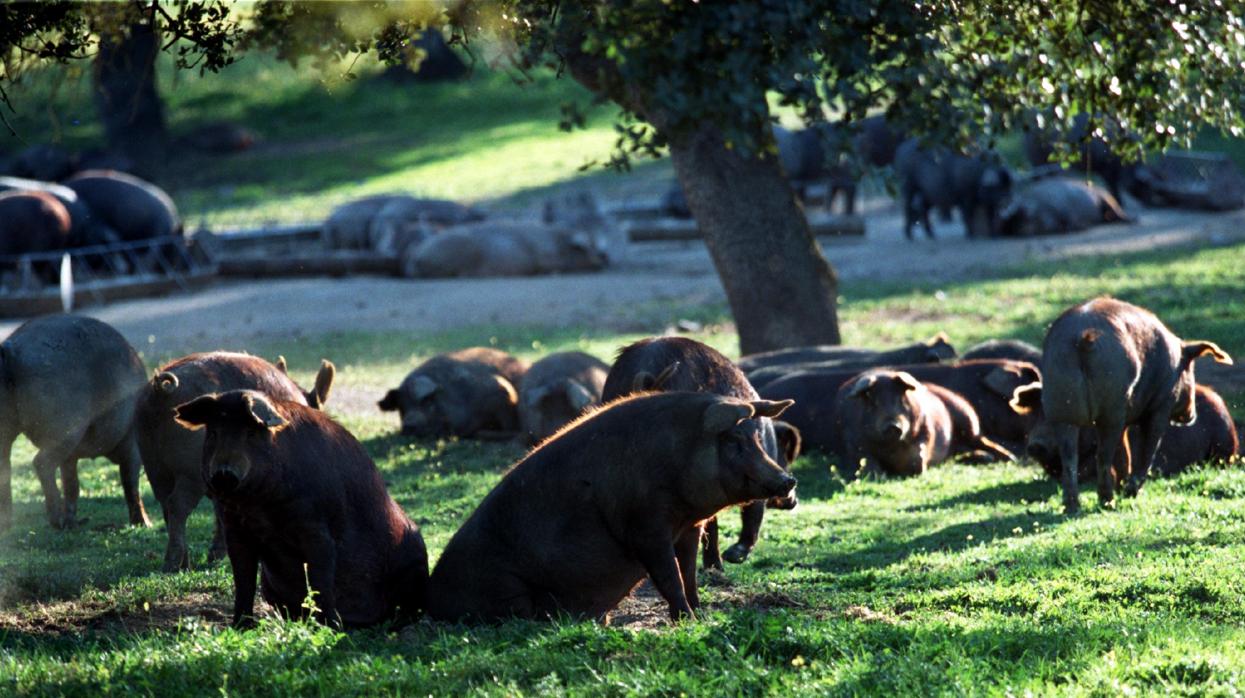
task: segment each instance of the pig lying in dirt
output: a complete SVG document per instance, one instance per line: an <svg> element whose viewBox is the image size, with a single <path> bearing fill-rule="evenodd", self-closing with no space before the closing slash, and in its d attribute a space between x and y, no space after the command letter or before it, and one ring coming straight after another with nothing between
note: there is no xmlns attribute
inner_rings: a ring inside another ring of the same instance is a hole
<svg viewBox="0 0 1245 698"><path fill-rule="evenodd" d="M24 434L38 450L33 463L44 495L47 516L52 526L60 528L76 525L79 493L77 459L104 456L118 465L131 525L150 525L139 494L140 458L132 429L135 398L145 381L145 368L135 351L114 328L95 319L69 315L58 315L34 319L20 326L0 347L0 397L0 530L7 529L12 522L11 447L18 435ZM64 489L63 501L55 480L59 468Z"/></svg>
<svg viewBox="0 0 1245 698"><path fill-rule="evenodd" d="M1079 468L1078 427L1094 426L1097 439L1098 496L1103 506L1112 505L1115 486L1111 468L1127 427L1137 429L1140 448L1131 454L1126 496L1135 496L1144 484L1169 423L1188 424L1194 420L1194 360L1206 354L1223 363L1231 363L1231 358L1216 345L1205 341L1183 342L1149 311L1116 299L1098 298L1068 309L1051 326L1044 341L1042 367L1043 385L1041 401L1044 416L1052 425L1064 469L1062 482L1066 512L1079 512L1078 472Z"/></svg>
<svg viewBox="0 0 1245 698"><path fill-rule="evenodd" d="M741 371L725 356L711 347L691 339L679 337L662 337L641 340L622 349L605 382L602 399L608 402L629 393L655 390L705 392L747 400L758 400L757 394ZM719 553L719 536L716 518L706 521L704 533L704 563L707 568L721 569L723 559L733 563L744 562L756 544L766 508L793 509L798 503L794 491L790 497L749 503L741 511L743 521L739 541L723 552ZM779 430L772 420L763 417L756 420L757 437L770 458L789 471L794 456L789 460L786 456L799 453L799 431L788 425Z"/></svg>
<svg viewBox="0 0 1245 698"><path fill-rule="evenodd" d="M370 626L390 619L409 620L425 607L428 568L426 550L418 528L388 494L380 473L357 440L320 411L297 402L276 400L256 391L238 390L200 397L177 408L177 419L190 429L206 427L201 468L222 523L235 587L233 625L243 627L253 623L257 573L263 599L289 618L305 617L304 600L313 592L317 620L338 627Z"/></svg>
<svg viewBox="0 0 1245 698"><path fill-rule="evenodd" d="M162 508L167 528L168 540L163 566L165 573L190 568L186 531L186 521L207 491L201 472L204 435L202 431L187 431L175 421L175 407L203 395L241 389L258 390L273 398L321 408L327 399L335 373L333 363L323 361L313 391L305 392L286 375L284 360L274 365L258 357L230 352L191 354L171 362L160 368L139 395L135 412L135 430L144 468L153 491ZM222 558L225 552L223 535L218 520L208 556L209 562Z"/></svg>
<svg viewBox="0 0 1245 698"><path fill-rule="evenodd" d="M1165 476L1175 475L1196 464L1227 460L1239 451L1238 430L1221 396L1208 386L1196 385L1195 390L1195 421L1189 425L1169 425L1164 434L1151 473ZM1039 420L1029 436L1027 453L1057 482L1062 479L1062 465L1052 424L1041 419L1041 383L1019 388L1013 405L1020 411L1037 415ZM1092 428L1081 427L1078 436L1079 465L1078 480L1089 481L1096 477L1097 436ZM1123 486L1128 479L1129 458L1124 449L1117 449L1112 469L1116 487ZM1139 430L1130 428L1127 432L1130 453L1136 453L1142 447Z"/></svg>
<svg viewBox="0 0 1245 698"><path fill-rule="evenodd" d="M551 436L582 413L589 407L600 403L603 388L609 368L605 363L583 352L560 352L548 356L532 364L518 384L518 407L520 427L524 438L533 445Z"/></svg>
<svg viewBox="0 0 1245 698"><path fill-rule="evenodd" d="M1000 212L1000 235L1015 237L1076 232L1104 223L1121 222L1133 222L1110 192L1080 178L1056 176L1038 179L1016 187L1011 196Z"/></svg>
<svg viewBox="0 0 1245 698"><path fill-rule="evenodd" d="M886 350L878 350L828 345L781 349L742 357L737 364L750 378L754 372L764 368L824 363L850 368L856 365L869 363L864 368L877 366L933 363L956 358L956 352L945 334L940 333L929 340Z"/></svg>
<svg viewBox="0 0 1245 698"><path fill-rule="evenodd" d="M840 467L854 468L859 464L865 474L918 475L951 457L979 452L986 457L1010 461L1016 460L1010 452L981 434L975 412L965 400L955 393L935 385L922 383L905 372L880 369L864 373L838 390L835 413L842 442Z"/></svg>
<svg viewBox="0 0 1245 698"><path fill-rule="evenodd" d="M116 232L122 240L133 241L173 236L182 234L182 223L175 204L164 190L151 183L129 174L110 170L85 170L65 181L65 186L73 190L90 209L94 218Z"/></svg>
<svg viewBox="0 0 1245 698"><path fill-rule="evenodd" d="M975 345L963 353L961 358L965 360L976 359L1004 359L1027 362L1039 367L1041 360L1041 350L1037 347L1021 340L1009 339L995 339L985 341Z"/></svg>
<svg viewBox="0 0 1245 698"><path fill-rule="evenodd" d="M64 205L52 195L44 192L13 191L0 193L0 255L17 255L58 250L68 247L71 239L71 218Z"/></svg>
<svg viewBox="0 0 1245 698"><path fill-rule="evenodd" d="M496 621L511 617L546 619L564 614L608 622L608 614L647 575L667 602L672 619L692 617L699 604L696 581L697 527L726 507L758 499L788 496L796 481L768 456L757 437L757 418L777 418L788 403L740 400L707 393L676 392L638 395L614 401L545 442L510 469L448 543L429 579L429 616L440 621Z"/></svg>
<svg viewBox="0 0 1245 698"><path fill-rule="evenodd" d="M528 368L525 363L501 351L483 347L475 347L432 357L407 375L399 387L388 392L378 404L381 411L396 411L400 413L403 434L420 438L455 436L463 437L484 436L487 432L513 434L518 430L517 387Z"/></svg>
<svg viewBox="0 0 1245 698"><path fill-rule="evenodd" d="M517 276L598 270L606 266L608 261L592 232L528 222L487 221L453 227L409 247L403 255L403 271L406 276L423 278Z"/></svg>
<svg viewBox="0 0 1245 698"><path fill-rule="evenodd" d="M893 367L928 385L935 385L953 392L968 402L976 413L981 433L1010 451L1024 449L1026 437L1036 420L1033 416L1015 413L1011 405L1013 394L1018 388L1040 380L1040 373L1033 364L1002 359L974 359L945 364L928 364ZM814 370L798 372L763 386L758 392L766 399L794 399L796 404L787 412L786 419L800 429L806 444L838 453L842 451L835 413L838 407L837 392L842 386L860 375L860 371L849 370Z"/></svg>

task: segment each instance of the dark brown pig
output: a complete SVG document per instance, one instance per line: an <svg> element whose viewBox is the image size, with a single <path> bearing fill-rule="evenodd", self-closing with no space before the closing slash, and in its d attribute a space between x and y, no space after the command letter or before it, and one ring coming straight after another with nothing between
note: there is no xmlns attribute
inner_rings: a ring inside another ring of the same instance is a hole
<svg viewBox="0 0 1245 698"><path fill-rule="evenodd" d="M132 241L181 235L182 223L175 204L166 192L156 185L129 174L111 170L87 170L78 173L64 182L65 186L73 190L90 209L94 219L107 225L124 240Z"/></svg>
<svg viewBox="0 0 1245 698"><path fill-rule="evenodd" d="M965 351L961 358L965 360L974 359L1005 359L1028 362L1036 366L1040 366L1041 360L1041 349L1025 341L1013 339L994 339L982 342Z"/></svg>
<svg viewBox="0 0 1245 698"><path fill-rule="evenodd" d="M981 434L976 415L970 404L954 392L932 384L924 384L905 372L880 369L864 373L838 390L836 418L843 445L840 466L850 470L859 464L865 473L909 476L920 475L930 467L957 455L980 452L989 457L1012 461L1015 457L1008 451Z"/></svg>
<svg viewBox="0 0 1245 698"><path fill-rule="evenodd" d="M426 550L418 528L388 494L380 473L357 439L321 412L298 402L275 400L260 392L240 390L200 397L177 408L177 419L191 429L206 427L201 470L222 521L235 589L234 626L253 624L257 573L263 599L288 618L305 618L304 601L312 591L317 620L334 626L353 627L373 625L390 619L409 620L425 607L428 568Z"/></svg>
<svg viewBox="0 0 1245 698"><path fill-rule="evenodd" d="M660 337L641 340L622 349L606 380L602 398L607 402L629 393L654 390L707 392L746 400L756 400L758 395L742 372L724 355L703 343L683 337ZM723 559L733 563L744 562L756 544L767 506L778 509L792 509L799 503L793 491L789 497L750 503L741 510L742 524L739 540L723 553L719 553L719 537L716 517L706 522L704 537L704 566L721 569ZM770 419L762 417L755 422L759 439L768 456L789 472L791 465Z"/></svg>
<svg viewBox="0 0 1245 698"><path fill-rule="evenodd" d="M757 418L776 418L789 403L741 400L708 393L672 392L625 397L579 420L540 446L511 468L449 542L433 570L429 586L429 615L441 621L497 621L512 617L546 619L564 614L608 622L608 614L647 575L666 601L672 618L691 618L699 604L696 583L697 529L701 523L731 505L790 494L796 481L768 456L758 437Z"/></svg>
<svg viewBox="0 0 1245 698"><path fill-rule="evenodd" d="M13 191L0 193L0 257L58 250L70 246L71 218L65 206L50 193L36 191Z"/></svg>
<svg viewBox="0 0 1245 698"><path fill-rule="evenodd" d="M297 402L320 408L327 399L335 373L333 363L323 361L313 391L305 392L286 375L284 360L274 365L258 357L233 352L212 352L191 355L177 359L161 367L139 395L135 412L136 437L144 468L154 493L162 508L169 537L162 570L169 572L190 568L186 531L187 520L207 491L201 472L204 435L202 431L188 431L175 422L175 408L203 395L241 389L258 390L275 399ZM209 563L225 555L223 532L217 520L208 559Z"/></svg>
<svg viewBox="0 0 1245 698"><path fill-rule="evenodd" d="M789 348L749 355L741 358L737 365L751 378L753 371L772 366L788 366L797 364L832 363L844 364L845 368L859 365L860 369L890 365L901 365L939 362L956 358L956 352L945 334L941 333L924 342L918 342L888 350L880 350L829 345Z"/></svg>
<svg viewBox="0 0 1245 698"><path fill-rule="evenodd" d="M1237 428L1222 398L1210 387L1199 385L1195 387L1195 421L1190 425L1168 425L1154 462L1152 473L1167 476L1176 474L1195 464L1228 459L1239 451L1239 441ZM1035 415L1039 420L1030 435L1026 451L1052 479L1061 480L1063 471L1053 425L1041 419L1041 384L1034 384L1018 390L1014 403L1017 410ZM1090 481L1096 478L1097 436L1092 428L1081 427L1078 436L1078 481ZM1130 462L1123 448L1117 450L1112 469L1116 488L1125 485L1129 473ZM1137 453L1143 446L1138 429L1127 429L1128 453Z"/></svg>
<svg viewBox="0 0 1245 698"><path fill-rule="evenodd" d="M401 430L403 434L421 438L453 436L472 437L488 432L514 433L518 430L517 387L527 369L527 364L502 351L483 347L474 347L436 356L426 361L408 374L399 387L389 391L377 405L383 411L398 411L401 417Z"/></svg>
<svg viewBox="0 0 1245 698"><path fill-rule="evenodd" d="M1036 420L1033 416L1016 413L1011 406L1012 396L1018 388L1040 380L1040 373L1034 365L1027 362L998 359L974 359L942 364L925 364L893 367L925 383L939 386L955 393L967 401L975 411L982 434L1011 451L1023 450L1029 432ZM858 376L860 371L849 370L813 370L797 372L761 387L759 393L767 399L793 399L797 403L787 412L787 420L799 428L808 446L841 452L835 418L838 388Z"/></svg>
<svg viewBox="0 0 1245 698"><path fill-rule="evenodd" d="M532 445L547 438L580 415L588 407L600 403L603 388L610 366L587 353L571 351L552 354L534 363L523 376L518 385L518 407L520 427L524 438Z"/></svg>
<svg viewBox="0 0 1245 698"><path fill-rule="evenodd" d="M77 459L104 456L118 465L131 525L149 525L139 492L141 461L134 437L133 422L135 398L145 381L145 368L135 351L115 329L99 320L71 315L58 315L34 319L22 325L0 345L0 485L0 530L9 528L12 518L11 447L18 435L24 434L38 450L33 462L44 496L48 520L57 529L77 524L78 491ZM64 489L63 501L55 480L59 468Z"/></svg>
<svg viewBox="0 0 1245 698"><path fill-rule="evenodd" d="M1098 298L1068 309L1052 324L1044 340L1042 371L1043 378L1042 405L1045 419L1053 424L1064 469L1062 482L1066 512L1079 512L1078 466L1079 462L1078 427L1093 426L1097 435L1098 491L1102 506L1110 506L1114 498L1113 463L1127 427L1138 428L1141 447L1131 458L1125 496L1135 496L1143 485L1170 421L1183 424L1194 421L1194 360L1206 354L1223 363L1231 363L1231 358L1216 345L1207 341L1183 342L1149 311L1112 298Z"/></svg>

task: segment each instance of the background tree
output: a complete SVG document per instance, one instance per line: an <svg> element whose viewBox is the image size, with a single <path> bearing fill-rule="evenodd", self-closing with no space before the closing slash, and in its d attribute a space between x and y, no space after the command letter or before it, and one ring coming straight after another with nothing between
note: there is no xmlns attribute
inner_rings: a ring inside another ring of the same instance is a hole
<svg viewBox="0 0 1245 698"><path fill-rule="evenodd" d="M156 62L161 48L159 18L156 5L144 7L134 3L107 4L105 11L97 15L94 30L99 36L98 47L93 61L92 80L96 110L104 131L108 147L126 156L134 162L139 172L150 176L162 166L165 160L168 141L163 105L156 87Z"/></svg>

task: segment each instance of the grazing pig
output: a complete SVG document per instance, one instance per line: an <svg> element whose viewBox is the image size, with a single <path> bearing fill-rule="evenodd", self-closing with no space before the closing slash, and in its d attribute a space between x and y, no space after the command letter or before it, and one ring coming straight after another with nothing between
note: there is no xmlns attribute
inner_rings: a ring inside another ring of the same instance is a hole
<svg viewBox="0 0 1245 698"><path fill-rule="evenodd" d="M1004 359L1028 362L1038 367L1041 362L1041 349L1025 341L1012 339L992 339L980 343L965 351L961 358L965 360L976 359Z"/></svg>
<svg viewBox="0 0 1245 698"><path fill-rule="evenodd" d="M1153 472L1165 476L1174 475L1193 465L1218 460L1226 460L1239 451L1238 430L1222 398L1209 386L1197 385L1195 389L1195 421L1190 425L1171 424L1167 428L1154 461ZM1061 481L1062 469L1058 443L1051 423L1041 419L1041 383L1019 388L1013 404L1018 411L1036 415L1039 421L1029 435L1027 452L1053 480ZM1078 481L1086 481L1095 479L1097 443L1094 429L1081 426L1078 436ZM1111 469L1116 487L1126 484L1130 463L1124 449L1118 449ZM1143 446L1138 429L1130 428L1127 432L1130 453L1137 453Z"/></svg>
<svg viewBox="0 0 1245 698"><path fill-rule="evenodd" d="M333 363L324 361L316 378L314 391L305 392L286 375L284 360L274 365L258 357L230 352L212 352L191 355L177 359L161 367L139 395L135 412L136 437L144 468L154 493L162 508L167 530L168 540L162 569L166 572L188 569L190 564L186 534L186 521L207 491L201 472L204 433L183 429L175 420L175 408L203 395L241 389L258 390L273 398L321 408L327 399L335 373ZM218 520L207 560L213 561L225 555L223 534Z"/></svg>
<svg viewBox="0 0 1245 698"><path fill-rule="evenodd" d="M1141 448L1131 456L1125 496L1135 496L1144 484L1169 422L1188 424L1194 420L1194 360L1206 354L1223 363L1231 363L1231 358L1216 345L1205 341L1183 342L1148 310L1112 298L1098 298L1068 309L1051 326L1044 341L1041 371L1043 376L1042 407L1045 419L1052 423L1064 471L1062 480L1065 510L1070 514L1079 511L1078 473L1078 427L1094 426L1097 439L1098 494L1103 507L1112 505L1115 487L1111 468L1127 427L1138 428Z"/></svg>
<svg viewBox="0 0 1245 698"><path fill-rule="evenodd" d="M832 362L876 361L875 366L932 363L956 358L956 352L945 334L941 333L924 342L918 342L888 350L880 350L828 345L801 347L775 350L742 357L737 364L744 372L750 374L758 369L775 366Z"/></svg>
<svg viewBox="0 0 1245 698"><path fill-rule="evenodd" d="M79 490L77 460L103 456L118 464L131 525L150 525L139 494L140 458L132 429L135 398L145 380L145 368L135 351L114 328L95 319L70 315L55 315L27 321L0 345L0 396L0 517L0 530L9 528L12 519L11 450L15 438L23 433L38 450L33 462L45 499L46 514L53 527L62 528L76 525ZM54 479L59 468L64 489L63 501Z"/></svg>
<svg viewBox="0 0 1245 698"><path fill-rule="evenodd" d="M516 387L527 370L527 364L501 351L483 347L475 347L433 357L408 374L399 387L389 391L377 405L383 411L398 411L401 417L402 434L421 438L455 436L464 437L483 436L482 432L503 432L512 434L518 430L517 393Z"/></svg>
<svg viewBox="0 0 1245 698"><path fill-rule="evenodd" d="M818 124L794 132L777 126L773 130L780 163L797 194L802 199L807 198L807 188L824 181L828 188L824 205L829 209L837 194L842 192L844 201L844 213L850 215L854 212L859 165L854 162L854 155L847 153L851 148L847 128L844 124Z"/></svg>
<svg viewBox="0 0 1245 698"><path fill-rule="evenodd" d="M11 191L0 193L0 256L4 256L53 251L68 247L70 242L71 221L69 213L57 198L45 192L29 191Z"/></svg>
<svg viewBox="0 0 1245 698"><path fill-rule="evenodd" d="M843 443L840 467L851 468L860 463L864 473L909 476L917 475L955 455L980 452L989 457L1010 461L1016 460L1010 452L981 434L976 414L971 405L957 394L936 385L922 383L906 372L880 369L864 373L840 388L836 396L835 415Z"/></svg>
<svg viewBox="0 0 1245 698"><path fill-rule="evenodd" d="M517 276L599 270L609 263L599 239L590 232L538 223L487 221L479 223L456 226L408 247L403 256L403 272L406 276L424 278Z"/></svg>
<svg viewBox="0 0 1245 698"><path fill-rule="evenodd" d="M257 391L239 390L199 397L177 408L176 418L190 429L205 428L202 472L222 523L235 588L233 624L241 628L253 624L257 573L263 599L288 618L305 617L304 602L311 591L318 621L337 627L362 627L393 619L412 620L426 605L427 553L418 528L387 493L381 474L358 441L346 430L318 410L297 402L277 400Z"/></svg>
<svg viewBox="0 0 1245 698"><path fill-rule="evenodd" d="M1104 223L1133 221L1110 193L1082 179L1061 176L1043 178L1028 182L1016 188L1000 212L999 235L1017 237L1076 232Z"/></svg>
<svg viewBox="0 0 1245 698"><path fill-rule="evenodd" d="M563 352L550 355L532 364L518 384L518 408L521 431L529 444L536 444L551 436L590 406L600 403L603 387L610 367L603 362L583 352Z"/></svg>
<svg viewBox="0 0 1245 698"><path fill-rule="evenodd" d="M603 400L608 402L633 392L660 390L706 392L746 400L757 400L758 396L746 377L728 358L705 344L684 337L662 337L641 340L621 350L607 377L603 391ZM704 536L704 563L706 567L722 569L722 559L735 563L744 562L757 542L766 507L791 510L799 503L793 491L788 497L748 503L741 511L742 525L739 540L723 553L719 553L719 538L716 518L706 521ZM763 416L754 422L757 438L770 458L789 471L792 462L785 457L791 450L780 443L773 421ZM789 427L786 438L798 438L798 432Z"/></svg>
<svg viewBox="0 0 1245 698"><path fill-rule="evenodd" d="M176 207L169 195L156 185L129 174L108 170L87 170L76 174L65 182L91 210L93 217L113 229L123 241L134 241L174 236L182 234L182 224Z"/></svg>
<svg viewBox="0 0 1245 698"><path fill-rule="evenodd" d="M698 603L695 561L699 524L729 506L759 499L788 496L796 481L768 456L758 437L757 418L776 418L789 403L741 400L707 393L672 392L624 397L579 420L543 444L510 469L447 544L430 578L428 615L442 621L497 621L512 617L546 619L564 614L608 622L608 613L647 575L667 602L672 619L692 618Z"/></svg>
<svg viewBox="0 0 1245 698"><path fill-rule="evenodd" d="M1013 178L1009 170L989 155L967 156L954 153L943 147L924 147L918 139L910 138L902 143L896 151L894 169L899 180L904 213L904 234L910 240L914 239L912 229L917 222L923 223L928 238L935 238L928 212L936 207L948 220L952 208L959 208L968 237L974 237L981 233L992 238L998 234L998 213L1010 193Z"/></svg>

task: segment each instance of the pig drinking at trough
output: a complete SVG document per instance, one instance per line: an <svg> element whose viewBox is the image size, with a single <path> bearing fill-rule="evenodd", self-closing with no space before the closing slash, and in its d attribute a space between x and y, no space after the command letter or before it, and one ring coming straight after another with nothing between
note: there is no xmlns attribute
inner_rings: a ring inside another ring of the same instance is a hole
<svg viewBox="0 0 1245 698"><path fill-rule="evenodd" d="M932 363L956 358L956 352L945 334L941 333L924 342L918 342L888 350L879 350L829 345L789 348L743 356L737 364L748 375L759 369L774 366L835 362L849 364L868 361L874 363L867 367L875 366Z"/></svg>
<svg viewBox="0 0 1245 698"><path fill-rule="evenodd" d="M153 491L163 510L168 538L163 568L167 573L190 567L185 523L206 492L201 470L204 435L202 431L188 431L175 422L175 408L203 395L242 389L257 390L273 398L321 408L327 399L336 370L330 362L323 361L313 391L305 392L287 376L283 360L275 366L258 357L230 352L212 352L185 356L161 367L139 395L135 412L136 437L144 468ZM208 556L209 562L221 558L225 553L223 535L218 520Z"/></svg>
<svg viewBox="0 0 1245 698"><path fill-rule="evenodd" d="M1117 449L1122 448L1125 428L1137 428L1141 449L1131 454L1126 496L1135 496L1145 482L1169 423L1188 424L1194 420L1194 360L1206 354L1223 363L1231 363L1231 358L1216 345L1205 341L1183 342L1149 311L1116 299L1098 298L1068 309L1049 328L1043 346L1041 402L1044 418L1052 424L1063 470L1064 507L1069 514L1079 511L1078 471L1079 465L1078 428L1093 426L1098 441L1097 466L1099 502L1104 506L1112 505L1115 486L1112 469Z"/></svg>
<svg viewBox="0 0 1245 698"><path fill-rule="evenodd" d="M510 469L448 543L432 573L429 586L429 616L440 621L497 621L512 617L543 619L563 615L608 621L608 614L647 575L667 602L672 619L693 617L697 607L696 558L699 524L729 506L755 500L789 496L796 481L769 457L758 439L757 418L776 418L789 403L741 400L708 393L673 392L625 397L581 419L541 445Z"/></svg>
<svg viewBox="0 0 1245 698"><path fill-rule="evenodd" d="M609 367L598 359L582 352L560 352L548 356L532 364L518 384L518 407L520 427L524 438L533 445L551 436L590 406L599 404Z"/></svg>
<svg viewBox="0 0 1245 698"><path fill-rule="evenodd" d="M29 191L12 191L0 193L0 256L13 256L31 253L54 251L68 247L70 242L71 221L70 214L59 200L47 192Z"/></svg>
<svg viewBox="0 0 1245 698"><path fill-rule="evenodd" d="M151 183L129 174L108 170L89 170L80 172L65 182L90 209L94 218L113 229L123 241L135 241L181 235L182 225L175 203L162 189Z"/></svg>
<svg viewBox="0 0 1245 698"><path fill-rule="evenodd" d="M401 430L403 434L420 438L455 436L464 437L483 436L482 432L514 434L518 430L517 387L527 369L526 364L504 352L490 348L476 347L436 356L426 361L408 374L399 387L388 392L378 404L381 411L397 411L401 418Z"/></svg>
<svg viewBox="0 0 1245 698"><path fill-rule="evenodd" d="M1195 464L1228 459L1239 451L1239 438L1237 428L1222 398L1211 388L1198 384L1195 388L1195 421L1189 425L1169 424L1155 458L1151 473L1165 476L1174 475ZM1039 420L1030 433L1027 452L1046 472L1051 478L1060 481L1063 475L1058 442L1051 424L1041 418L1042 389L1039 383L1018 389L1014 403L1016 410L1036 415ZM1081 426L1078 436L1078 481L1095 480L1097 443L1094 429ZM1112 474L1117 487L1124 485L1129 475L1129 453L1137 453L1142 447L1139 429L1131 428L1126 431L1129 445L1128 453L1118 448L1112 466Z"/></svg>
<svg viewBox="0 0 1245 698"><path fill-rule="evenodd" d="M1004 359L1027 362L1039 367L1041 360L1041 349L1025 341L1012 339L992 339L977 344L965 351L961 358L965 360L974 359Z"/></svg>
<svg viewBox="0 0 1245 698"><path fill-rule="evenodd" d="M253 623L257 573L264 600L290 619L306 616L305 601L311 591L318 621L337 627L362 627L392 619L409 620L425 607L428 568L425 545L417 527L387 493L381 474L356 438L320 411L298 402L277 400L257 391L239 390L199 397L176 408L176 418L189 429L205 428L201 469L223 527L235 587L233 625L243 627Z"/></svg>
<svg viewBox="0 0 1245 698"><path fill-rule="evenodd" d="M48 520L56 528L76 525L79 490L77 459L104 456L118 465L131 525L150 525L138 491L141 462L133 431L133 416L136 396L145 381L145 368L135 351L114 328L95 319L68 315L38 318L21 325L0 347L0 393L4 393L0 403L0 530L7 529L12 521L11 448L18 435L24 434L38 450L33 462L44 496ZM55 480L59 468L64 489L63 501Z"/></svg>
<svg viewBox="0 0 1245 698"><path fill-rule="evenodd" d="M959 454L980 453L988 457L1009 461L1016 460L1010 452L981 434L976 414L971 405L956 393L936 385L922 383L905 372L879 369L864 373L840 388L836 397L835 415L843 443L840 466L850 471L860 465L864 473L909 476L920 475L930 467Z"/></svg>
<svg viewBox="0 0 1245 698"><path fill-rule="evenodd" d="M936 208L948 219L953 208L959 209L968 237L998 235L998 213L1011 191L1012 174L989 154L970 156L960 155L942 147L925 147L918 139L910 138L899 146L896 152L894 167L900 183L902 205L904 212L904 232L909 241L913 239L913 227L918 222L922 223L929 239L935 238L928 212Z"/></svg>
<svg viewBox="0 0 1245 698"><path fill-rule="evenodd" d="M61 184L11 177L0 177L0 192L16 191L23 192L40 192L52 195L63 205L69 216L70 226L68 246L77 247L115 242L120 239L117 233L92 215L89 207L80 199L75 191Z"/></svg>
<svg viewBox="0 0 1245 698"><path fill-rule="evenodd" d="M642 340L626 347L621 351L605 382L603 399L607 402L629 393L656 390L671 390L705 392L747 400L757 400L757 394L741 371L724 355L703 343L680 337L662 337ZM722 559L735 563L743 562L756 544L766 508L791 509L798 504L794 491L789 497L749 503L741 511L743 521L739 541L721 554L716 517L706 522L704 537L704 563L706 567L722 568ZM770 458L789 471L792 462L786 456L798 452L798 431L789 427L777 432L771 419L761 417L753 422L757 437ZM784 442L779 440L779 433L784 434Z"/></svg>
<svg viewBox="0 0 1245 698"><path fill-rule="evenodd" d="M1110 193L1082 179L1060 176L1037 179L1017 187L1000 212L1000 235L1014 237L1067 233L1081 231L1099 224L1117 222L1133 222Z"/></svg>

